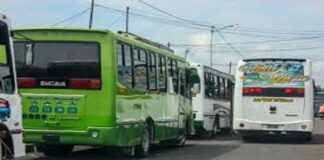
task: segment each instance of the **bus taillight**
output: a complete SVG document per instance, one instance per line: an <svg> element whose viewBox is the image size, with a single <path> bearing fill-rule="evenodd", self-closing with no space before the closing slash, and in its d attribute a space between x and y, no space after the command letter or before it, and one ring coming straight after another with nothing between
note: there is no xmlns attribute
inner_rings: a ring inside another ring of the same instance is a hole
<svg viewBox="0 0 324 160"><path fill-rule="evenodd" d="M101 87L101 83L99 79L84 79L74 78L76 79L71 79L70 82L70 88L75 89L100 89Z"/></svg>
<svg viewBox="0 0 324 160"><path fill-rule="evenodd" d="M285 88L284 91L285 94L294 94L303 95L304 93L304 88Z"/></svg>
<svg viewBox="0 0 324 160"><path fill-rule="evenodd" d="M293 93L293 89L291 88L285 88L284 91L285 94L292 94Z"/></svg>
<svg viewBox="0 0 324 160"><path fill-rule="evenodd" d="M261 88L243 88L243 93L246 94L259 94L263 92L263 89Z"/></svg>
<svg viewBox="0 0 324 160"><path fill-rule="evenodd" d="M35 78L25 77L20 77L22 78L18 78L18 87L21 88L32 88L36 87L36 80Z"/></svg>

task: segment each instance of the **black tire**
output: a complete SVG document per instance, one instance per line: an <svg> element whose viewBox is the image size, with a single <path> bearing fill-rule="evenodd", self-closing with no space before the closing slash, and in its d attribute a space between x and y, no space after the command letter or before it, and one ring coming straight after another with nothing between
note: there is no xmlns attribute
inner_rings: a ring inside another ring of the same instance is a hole
<svg viewBox="0 0 324 160"><path fill-rule="evenodd" d="M312 133L305 133L304 138L305 136L305 141L312 141Z"/></svg>
<svg viewBox="0 0 324 160"><path fill-rule="evenodd" d="M243 136L242 134L242 139L245 141L251 141L253 139L251 135L244 134Z"/></svg>
<svg viewBox="0 0 324 160"><path fill-rule="evenodd" d="M3 134L5 135L1 136L0 143L0 160L10 160L14 159L14 156L12 150L12 145L9 144L12 143L11 140L10 136L7 131L0 131L2 135Z"/></svg>
<svg viewBox="0 0 324 160"><path fill-rule="evenodd" d="M217 133L219 128L217 127L219 127L218 123L219 125L218 121L219 123L218 117L216 117L213 124L213 128L211 132L211 138L216 136L218 133Z"/></svg>
<svg viewBox="0 0 324 160"><path fill-rule="evenodd" d="M44 155L49 157L54 156L64 156L72 153L73 149L73 145L51 145L53 144L49 145L49 144L47 145L39 145L37 146L37 150L43 153Z"/></svg>
<svg viewBox="0 0 324 160"><path fill-rule="evenodd" d="M134 157L135 155L136 150L135 152L135 146L131 146L129 147L123 147L122 146L121 151L123 155L123 156L130 157Z"/></svg>
<svg viewBox="0 0 324 160"><path fill-rule="evenodd" d="M138 157L147 157L149 154L151 147L151 138L149 137L153 137L149 134L153 133L151 131L151 126L149 124L145 123L143 129L143 131L141 139L141 143L140 145L136 147L136 152L135 152Z"/></svg>

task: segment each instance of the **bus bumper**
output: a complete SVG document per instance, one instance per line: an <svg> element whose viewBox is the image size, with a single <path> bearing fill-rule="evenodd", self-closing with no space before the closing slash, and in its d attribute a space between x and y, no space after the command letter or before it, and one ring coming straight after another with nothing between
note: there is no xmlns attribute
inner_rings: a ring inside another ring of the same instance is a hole
<svg viewBox="0 0 324 160"><path fill-rule="evenodd" d="M241 119L239 120L235 120L234 123L234 131L242 132L245 131L267 131L286 132L295 132L293 131L300 132L312 132L314 127L314 124L312 120L304 120L291 122L283 123L270 123L258 122Z"/></svg>
<svg viewBox="0 0 324 160"><path fill-rule="evenodd" d="M26 129L24 133L24 143L43 144L58 144L81 145L105 146L131 146L135 145L140 144L141 136L141 127L135 126L128 127L92 127L87 129L83 131L69 130L46 130Z"/></svg>

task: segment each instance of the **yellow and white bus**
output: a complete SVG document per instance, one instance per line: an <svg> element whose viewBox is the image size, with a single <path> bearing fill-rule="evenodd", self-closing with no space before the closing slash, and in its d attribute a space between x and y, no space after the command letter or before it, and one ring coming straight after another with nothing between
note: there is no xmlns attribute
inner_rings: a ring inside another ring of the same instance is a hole
<svg viewBox="0 0 324 160"><path fill-rule="evenodd" d="M234 102L234 119L233 128L242 134L243 139L250 139L254 136L259 135L282 135L297 136L305 139L306 140L311 140L314 122L313 119L313 98L314 94L311 67L311 63L309 60L301 59L246 59L240 61L237 69Z"/></svg>

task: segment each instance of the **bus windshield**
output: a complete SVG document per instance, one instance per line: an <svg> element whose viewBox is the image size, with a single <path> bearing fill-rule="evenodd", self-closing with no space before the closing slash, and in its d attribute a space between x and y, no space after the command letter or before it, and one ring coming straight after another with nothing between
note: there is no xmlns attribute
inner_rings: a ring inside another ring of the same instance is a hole
<svg viewBox="0 0 324 160"><path fill-rule="evenodd" d="M304 65L303 63L293 62L258 62L255 62L251 63L247 63L239 68L240 70L244 72L243 81L243 85L246 87L252 86L255 87L279 87L286 86L299 87L303 87L305 82L310 79L309 78L309 77L304 75Z"/></svg>
<svg viewBox="0 0 324 160"><path fill-rule="evenodd" d="M37 78L58 79L62 78L66 79L73 78L100 78L99 47L98 43L82 42L16 42L14 46L15 47L15 51L17 74L18 77L30 77Z"/></svg>

